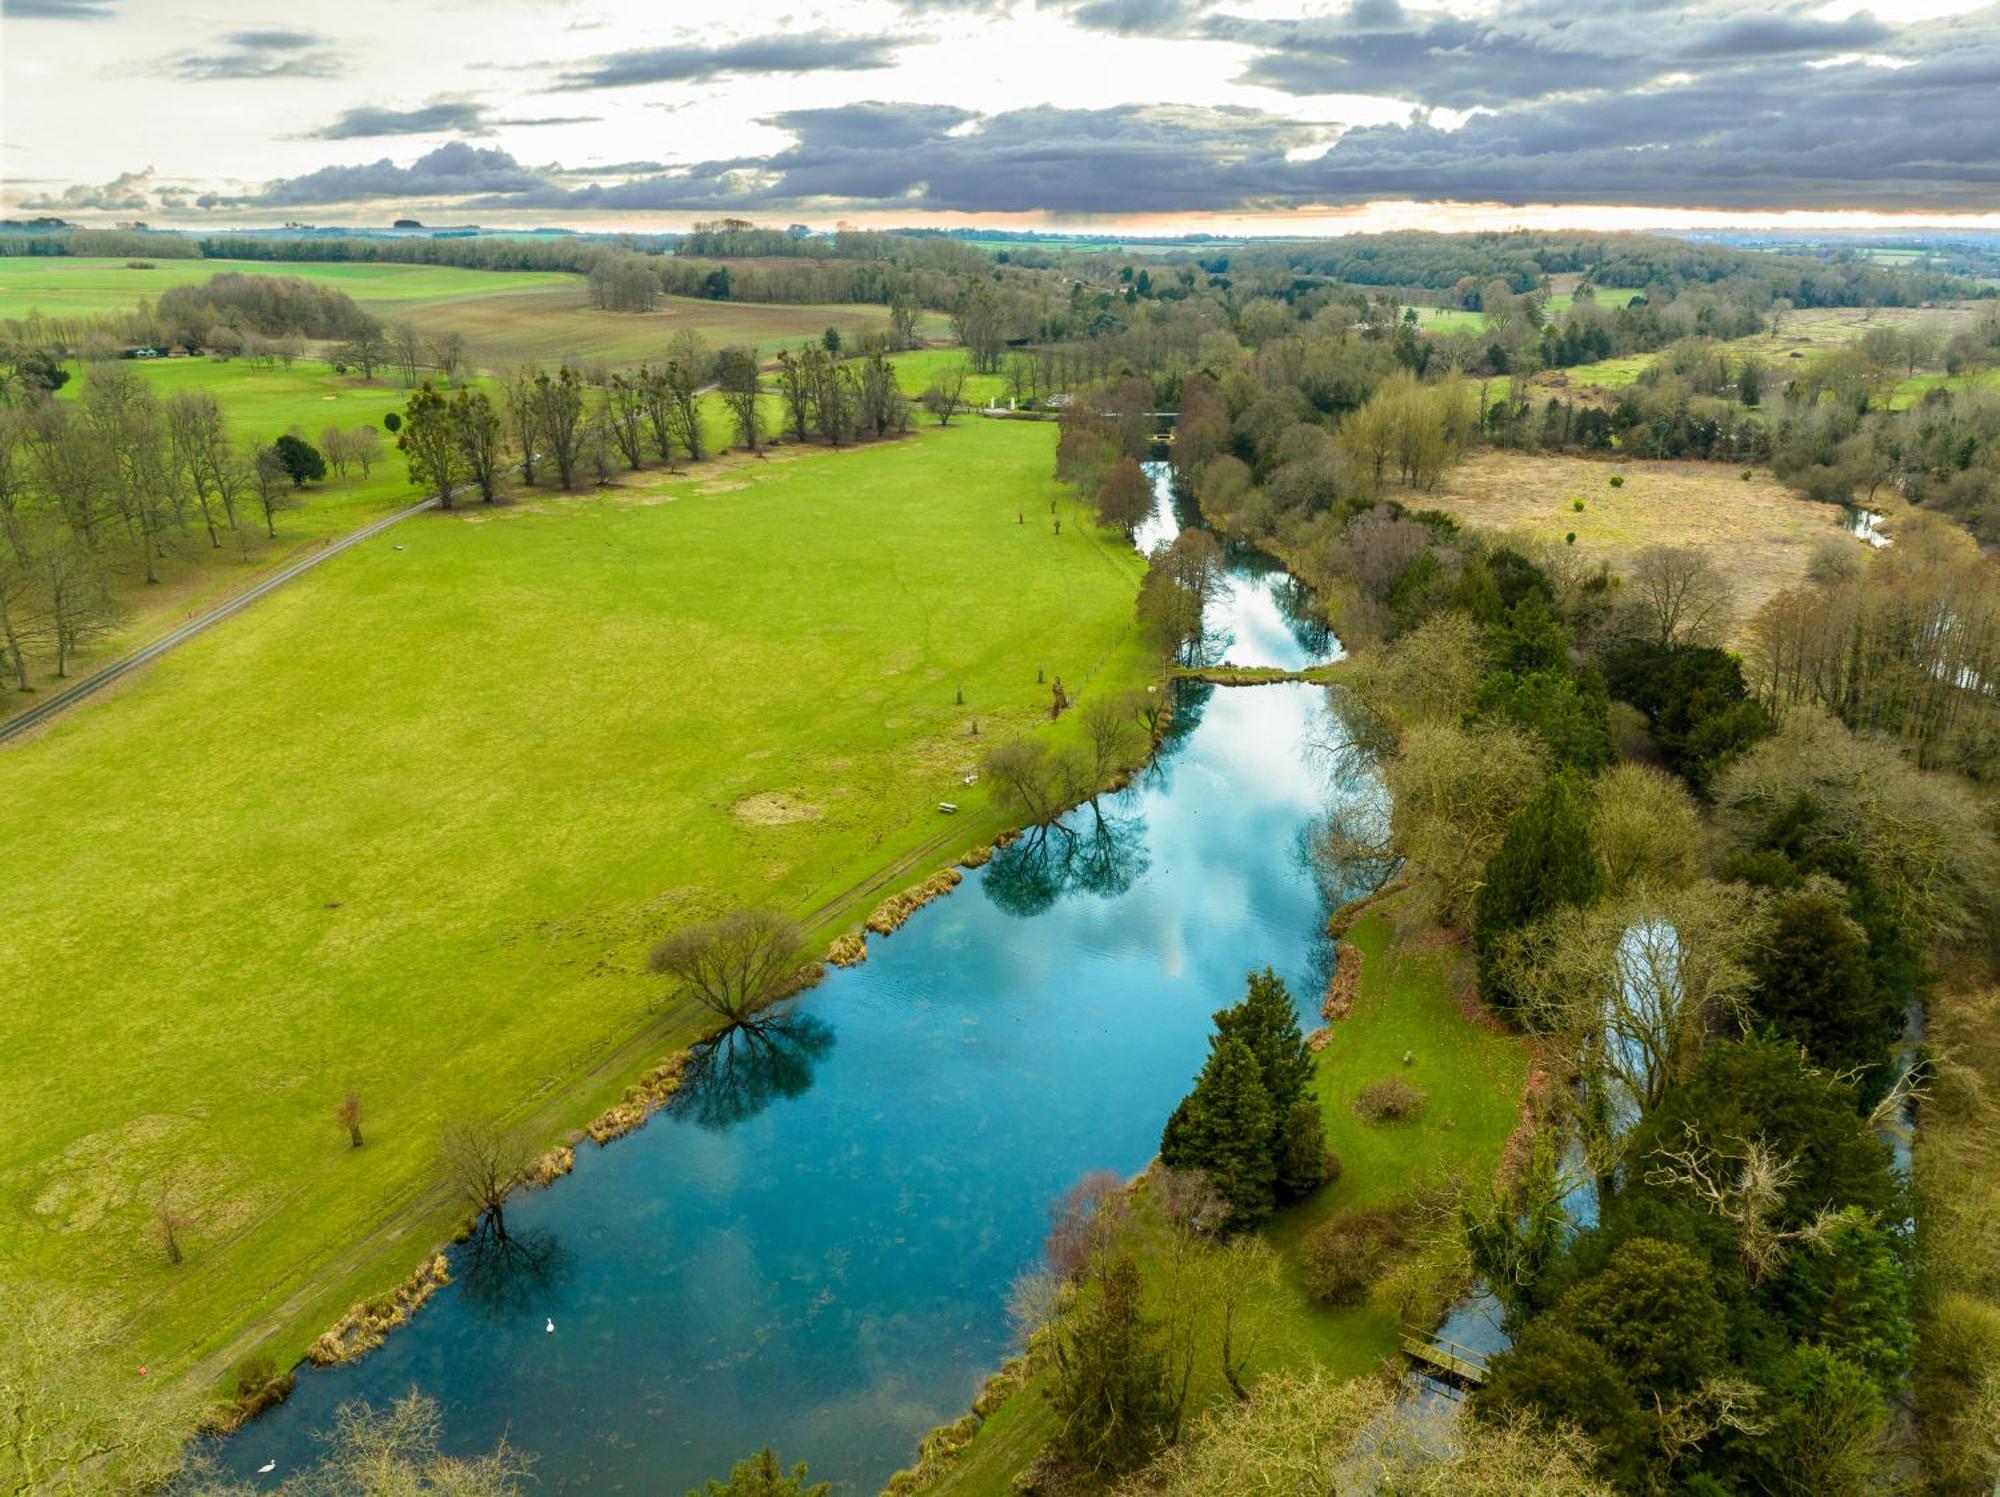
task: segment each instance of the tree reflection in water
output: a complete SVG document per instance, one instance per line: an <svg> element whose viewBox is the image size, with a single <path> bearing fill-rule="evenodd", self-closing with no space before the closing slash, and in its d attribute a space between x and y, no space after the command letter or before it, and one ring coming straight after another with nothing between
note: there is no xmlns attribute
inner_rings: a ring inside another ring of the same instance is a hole
<svg viewBox="0 0 2000 1497"><path fill-rule="evenodd" d="M508 1320L546 1304L567 1266L568 1253L557 1235L540 1227L501 1233L482 1226L462 1245L454 1268L454 1277L463 1301L482 1317L492 1320Z"/></svg>
<svg viewBox="0 0 2000 1497"><path fill-rule="evenodd" d="M996 854L985 870L984 889L997 908L1011 916L1028 917L1047 911L1063 894L1074 891L1110 898L1127 892L1150 867L1145 820L1137 814L1104 813L1096 804L1069 814L1082 825L1073 827L1062 822L1037 828Z"/></svg>
<svg viewBox="0 0 2000 1497"><path fill-rule="evenodd" d="M812 1085L815 1065L831 1050L835 1036L831 1025L794 1007L733 1026L694 1049L679 1086L666 1106L670 1115L713 1131L721 1131L758 1115L775 1100L802 1096Z"/></svg>

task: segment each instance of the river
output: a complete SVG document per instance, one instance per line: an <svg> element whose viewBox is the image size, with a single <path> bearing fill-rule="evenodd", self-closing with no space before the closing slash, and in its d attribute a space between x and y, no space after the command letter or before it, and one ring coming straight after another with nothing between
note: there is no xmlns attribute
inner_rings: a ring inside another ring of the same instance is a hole
<svg viewBox="0 0 2000 1497"><path fill-rule="evenodd" d="M1337 731L1318 686L1285 683L1252 687L1181 686L1175 729L1153 765L1122 792L1066 818L1071 832L1016 845L783 1012L775 1028L712 1053L668 1111L610 1148L580 1147L573 1175L509 1203L508 1224L537 1260L489 1269L456 1252L455 1282L379 1350L344 1368L302 1369L294 1396L227 1443L222 1455L237 1475L272 1486L312 1457L312 1437L347 1399L383 1402L416 1387L441 1401L448 1449L478 1451L502 1437L535 1456L543 1490L680 1494L767 1443L849 1497L871 1497L931 1427L955 1417L1010 1348L1007 1287L1038 1258L1048 1201L1090 1169L1136 1172L1154 1154L1162 1122L1201 1064L1211 1011L1237 997L1250 968L1274 965L1310 1012L1323 985L1327 901L1301 852L1308 826L1337 790L1324 747ZM1338 642L1297 615L1298 591L1266 558L1231 551L1230 586L1209 611L1210 650L1228 663L1298 667L1335 656ZM1153 468L1158 507L1139 543L1169 540L1180 525L1163 465Z"/></svg>

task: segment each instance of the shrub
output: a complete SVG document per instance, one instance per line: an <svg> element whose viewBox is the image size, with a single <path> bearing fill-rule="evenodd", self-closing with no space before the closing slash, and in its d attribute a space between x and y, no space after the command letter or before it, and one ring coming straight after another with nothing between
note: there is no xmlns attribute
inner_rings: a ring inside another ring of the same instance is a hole
<svg viewBox="0 0 2000 1497"><path fill-rule="evenodd" d="M1614 488L1619 488L1623 486L1624 480L1623 475L1612 475L1609 480L1609 485Z"/></svg>
<svg viewBox="0 0 2000 1497"><path fill-rule="evenodd" d="M1584 512L1586 507L1584 499L1576 498L1572 502L1572 507L1575 512L1580 513Z"/></svg>
<svg viewBox="0 0 2000 1497"><path fill-rule="evenodd" d="M1382 1212L1340 1218L1324 1225L1309 1235L1304 1246L1302 1275L1307 1293L1316 1303L1331 1307L1359 1304L1386 1268L1389 1258L1406 1241L1402 1225L1395 1217Z"/></svg>
<svg viewBox="0 0 2000 1497"><path fill-rule="evenodd" d="M1422 1089L1403 1079L1392 1077L1376 1081L1363 1088L1352 1104L1354 1111L1367 1121L1375 1123L1408 1121L1418 1115L1428 1102L1428 1095Z"/></svg>

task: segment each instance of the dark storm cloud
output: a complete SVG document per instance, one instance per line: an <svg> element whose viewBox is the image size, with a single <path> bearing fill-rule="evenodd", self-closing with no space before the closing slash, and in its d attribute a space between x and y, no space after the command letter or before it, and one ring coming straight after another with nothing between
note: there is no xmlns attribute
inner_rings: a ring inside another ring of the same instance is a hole
<svg viewBox="0 0 2000 1497"><path fill-rule="evenodd" d="M1347 94L1383 95L1448 108L1496 107L1565 93L1635 87L1667 74L1777 59L1814 60L1880 47L1897 34L1865 11L1838 22L1819 19L1798 3L1750 16L1717 0L1695 5L1645 5L1623 0L1587 7L1560 0L1509 6L1482 17L1405 9L1394 0L1364 0L1335 15L1292 21L1253 21L1218 16L1205 23L1204 34L1258 48L1241 79L1298 95Z"/></svg>
<svg viewBox="0 0 2000 1497"><path fill-rule="evenodd" d="M454 141L441 146L402 168L385 157L370 164L326 167L304 175L267 183L258 193L242 196L206 194L199 200L201 207L302 206L390 198L429 198L520 194L546 186L547 177L522 166L508 152Z"/></svg>
<svg viewBox="0 0 2000 1497"><path fill-rule="evenodd" d="M623 87L668 82L703 82L729 76L867 70L890 66L901 49L922 38L881 35L846 35L817 31L746 39L713 46L667 46L629 50L591 58L562 73L556 88L568 90Z"/></svg>
<svg viewBox="0 0 2000 1497"><path fill-rule="evenodd" d="M453 131L471 134L489 134L491 127L483 107L469 101L440 100L408 110L363 106L348 109L330 123L306 134L308 139L343 140Z"/></svg>
<svg viewBox="0 0 2000 1497"><path fill-rule="evenodd" d="M344 71L337 54L320 35L299 30L275 29L238 30L224 35L225 51L183 54L170 60L169 69L182 79L208 81L297 77L332 77Z"/></svg>
<svg viewBox="0 0 2000 1497"><path fill-rule="evenodd" d="M793 144L768 157L713 161L620 184L567 189L552 182L517 199L546 209L749 213L807 207L925 212L1186 213L1271 209L1378 199L1739 208L1989 209L2000 172L1990 100L2000 77L2000 30L1991 11L1930 30L1928 56L1901 42L1898 68L1849 61L1814 68L1793 57L1768 56L1704 70L1675 85L1568 94L1473 116L1459 129L1444 129L1420 114L1406 124L1351 129L1338 138L1312 123L1250 110L1136 106L1099 110L1024 109L981 118L949 106L870 103L778 114L766 121L793 134Z"/></svg>

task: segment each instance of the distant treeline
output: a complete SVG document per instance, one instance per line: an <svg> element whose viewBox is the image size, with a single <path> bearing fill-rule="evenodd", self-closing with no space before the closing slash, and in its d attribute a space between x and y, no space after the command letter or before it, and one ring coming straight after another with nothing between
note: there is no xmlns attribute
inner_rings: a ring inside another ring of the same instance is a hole
<svg viewBox="0 0 2000 1497"><path fill-rule="evenodd" d="M1645 234L1582 234L1517 231L1452 235L1412 231L1227 251L1198 256L1205 270L1233 275L1278 270L1359 285L1452 291L1460 298L1499 278L1517 293L1533 290L1548 276L1579 273L1589 282L1604 287L1677 290L1728 285L1764 304L1782 296L1797 306L1911 305L1934 298L1980 295L1983 288L1962 277L1896 270L1862 261L1760 253Z"/></svg>

